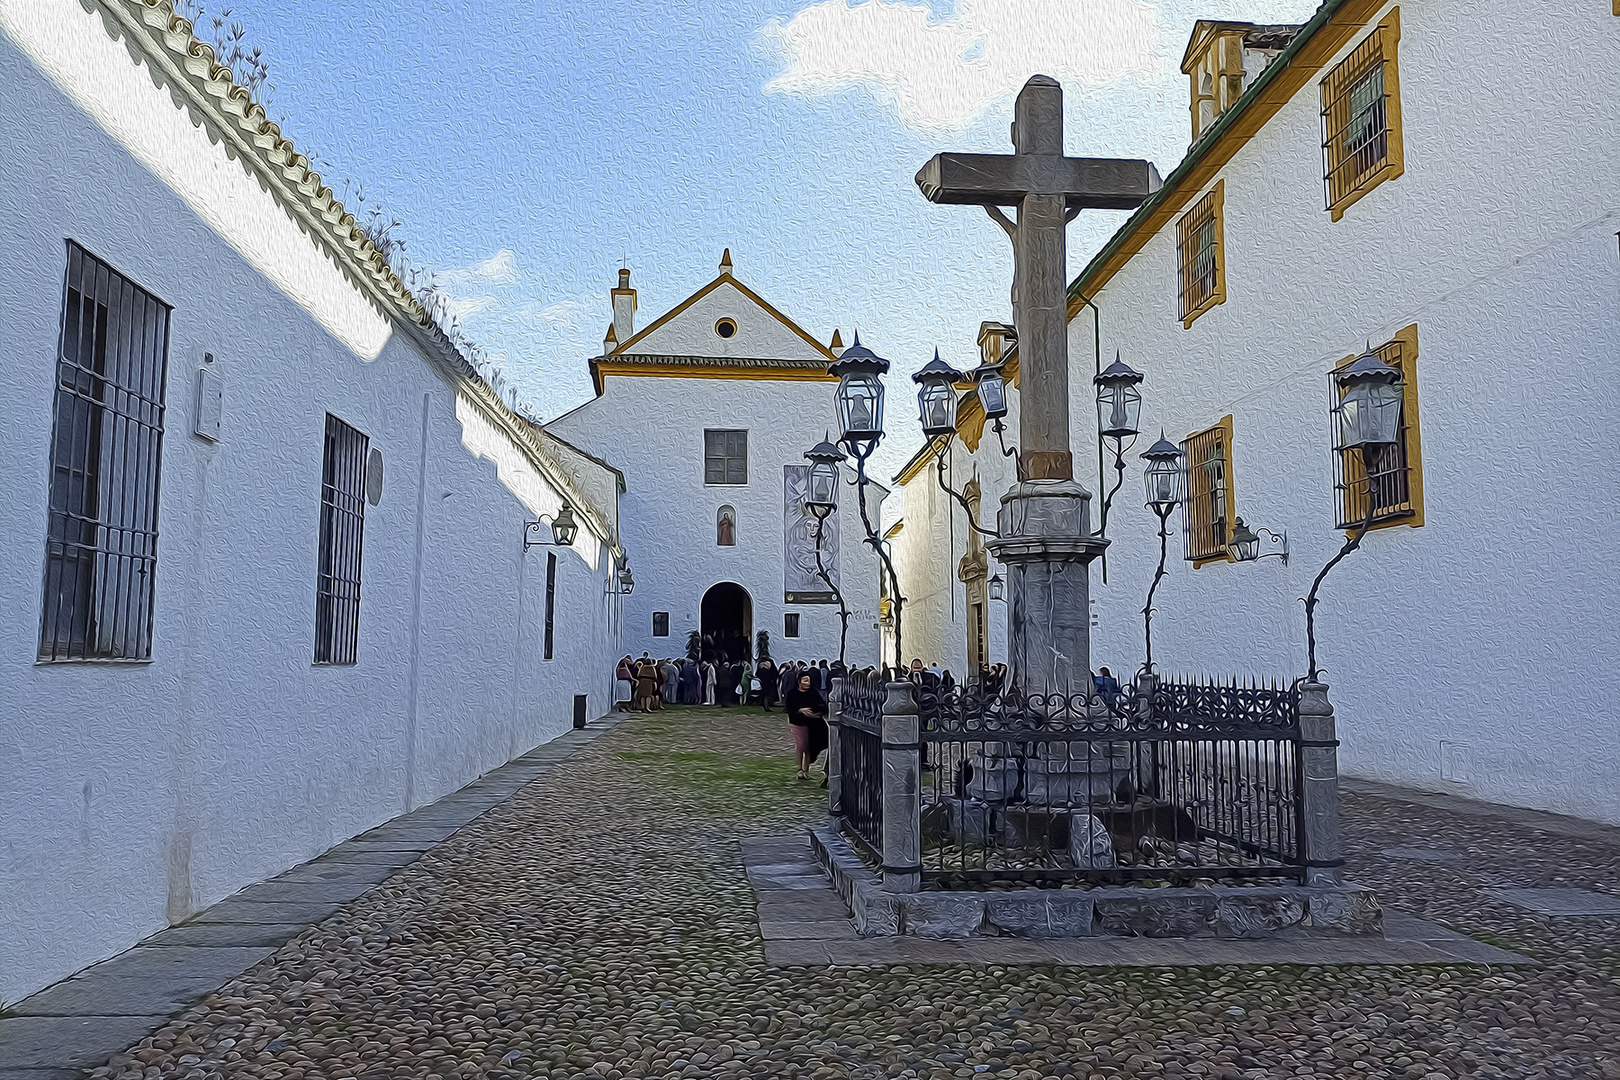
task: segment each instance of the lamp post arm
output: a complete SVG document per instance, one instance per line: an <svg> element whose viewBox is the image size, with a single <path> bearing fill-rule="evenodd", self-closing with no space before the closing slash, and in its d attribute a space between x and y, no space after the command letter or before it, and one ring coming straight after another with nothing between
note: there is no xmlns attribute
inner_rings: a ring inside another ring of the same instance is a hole
<svg viewBox="0 0 1620 1080"><path fill-rule="evenodd" d="M901 594L899 580L890 557L882 543L882 539L872 525L864 498L866 487L870 482L866 475L865 463L876 445L867 446L863 452L858 446L851 445L851 449L857 461L857 495L862 523L866 533L866 541L876 552L890 580L894 614L896 661L895 666L897 670L901 667L902 645L902 612L904 599Z"/></svg>
<svg viewBox="0 0 1620 1080"><path fill-rule="evenodd" d="M997 417L993 424L993 429L997 435L1003 456L1013 458L1015 466L1015 473L1017 481L1022 482L1026 479L1024 473L1023 464L1016 447L1009 448L1006 444L1004 437L1005 427L1000 417Z"/></svg>
<svg viewBox="0 0 1620 1080"><path fill-rule="evenodd" d="M968 523L972 529L984 536L995 538L1000 538L999 531L981 527L974 519L973 510L964 496L947 486L945 478L945 459L949 444L948 437L937 456L937 475L939 487L961 505L967 516Z"/></svg>
<svg viewBox="0 0 1620 1080"><path fill-rule="evenodd" d="M1112 500L1122 485L1126 469L1125 455L1134 445L1137 436L1132 436L1128 445L1121 436L1106 436L1113 439L1116 477L1115 483L1105 496L1100 513L1098 537L1106 537L1107 523Z"/></svg>
<svg viewBox="0 0 1620 1080"><path fill-rule="evenodd" d="M1377 504L1372 492L1371 477L1368 481L1368 510L1365 518L1333 558L1324 566L1315 579L1308 595L1304 600L1305 605L1309 672L1308 681L1313 683L1318 682L1320 673L1316 660L1316 641L1314 625L1314 614L1319 598L1318 593L1323 580L1332 569L1348 555L1359 547L1374 518Z"/></svg>
<svg viewBox="0 0 1620 1080"><path fill-rule="evenodd" d="M1142 672L1151 675L1153 671L1153 658L1151 640L1151 623L1153 608L1153 598L1160 583L1166 575L1167 543L1168 537L1167 523L1169 514L1175 510L1173 506L1161 511L1151 507L1160 519L1159 537L1161 544L1160 559L1149 589L1143 610L1144 622L1145 661Z"/></svg>
<svg viewBox="0 0 1620 1080"><path fill-rule="evenodd" d="M824 565L821 553L825 519L818 516L815 539L815 552L818 575L834 594L838 602L841 621L840 648L839 656L840 666L844 665L849 619L849 614L842 592L832 580Z"/></svg>

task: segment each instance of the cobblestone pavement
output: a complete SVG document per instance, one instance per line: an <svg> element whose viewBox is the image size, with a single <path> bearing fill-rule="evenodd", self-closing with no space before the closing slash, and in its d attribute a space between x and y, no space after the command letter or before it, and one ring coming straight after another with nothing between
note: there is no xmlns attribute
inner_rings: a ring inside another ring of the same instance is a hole
<svg viewBox="0 0 1620 1080"><path fill-rule="evenodd" d="M1252 967L1173 969L1006 967L768 968L736 842L740 836L789 830L821 814L823 791L793 782L783 719L736 711L676 710L621 725L390 880L95 1072L96 1077L428 1078L943 1077L1478 1078L1558 1077L1620 1080L1620 918L1541 918L1488 898L1482 886L1575 884L1620 893L1620 849L1361 795L1346 798L1353 878L1379 887L1387 903L1539 959L1541 967Z"/></svg>

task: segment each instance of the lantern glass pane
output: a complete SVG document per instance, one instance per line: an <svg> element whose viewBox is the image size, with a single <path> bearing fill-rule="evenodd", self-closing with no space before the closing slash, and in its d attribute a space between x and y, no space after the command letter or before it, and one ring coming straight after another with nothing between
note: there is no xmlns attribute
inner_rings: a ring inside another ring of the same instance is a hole
<svg viewBox="0 0 1620 1080"><path fill-rule="evenodd" d="M838 396L839 415L845 437L876 437L882 430L883 385L875 373L857 372L845 376L840 385Z"/></svg>
<svg viewBox="0 0 1620 1080"><path fill-rule="evenodd" d="M809 481L809 497L806 501L811 504L830 507L836 506L838 493L839 479L837 466L829 462L818 462L811 466Z"/></svg>
<svg viewBox="0 0 1620 1080"><path fill-rule="evenodd" d="M918 393L920 420L924 433L930 435L949 434L955 430L956 393L948 381L941 381L924 383Z"/></svg>
<svg viewBox="0 0 1620 1080"><path fill-rule="evenodd" d="M1393 443L1397 440L1403 395L1401 384L1367 382L1359 383L1347 389L1337 409L1339 424L1340 448L1346 450Z"/></svg>
<svg viewBox="0 0 1620 1080"><path fill-rule="evenodd" d="M1147 504L1155 506L1177 506L1183 501L1182 495L1184 474L1179 462L1171 460L1159 459L1151 462L1144 473Z"/></svg>
<svg viewBox="0 0 1620 1080"><path fill-rule="evenodd" d="M1139 433L1139 418L1141 399L1139 390L1129 383L1120 382L1099 386L1097 398L1099 433L1104 436L1129 437Z"/></svg>
<svg viewBox="0 0 1620 1080"><path fill-rule="evenodd" d="M1253 539L1236 542L1232 545L1235 556L1240 561L1252 561L1258 558L1260 538L1256 535Z"/></svg>
<svg viewBox="0 0 1620 1080"><path fill-rule="evenodd" d="M1005 381L1000 376L991 376L981 381L978 385L979 396L987 419L994 419L1005 416L1007 412Z"/></svg>
<svg viewBox="0 0 1620 1080"><path fill-rule="evenodd" d="M1004 597L1004 581L1000 575L995 575L988 581L988 592L990 600L1002 600Z"/></svg>

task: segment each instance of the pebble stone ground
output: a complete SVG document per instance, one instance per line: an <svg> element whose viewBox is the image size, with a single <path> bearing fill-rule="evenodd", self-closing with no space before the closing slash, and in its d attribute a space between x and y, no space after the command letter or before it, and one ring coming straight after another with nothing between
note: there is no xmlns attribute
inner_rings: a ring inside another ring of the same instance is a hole
<svg viewBox="0 0 1620 1080"><path fill-rule="evenodd" d="M615 727L564 764L94 1073L98 1078L564 1078L590 1080L666 1077L930 1078L1155 1077L1438 1080L1545 1077L1620 1080L1620 918L1542 918L1490 899L1484 886L1569 884L1620 893L1620 849L1379 798L1346 797L1353 877L1382 889L1387 903L1538 959L1538 967L1259 967L1140 969L1015 966L767 967L737 838L797 828L821 815L823 791L793 782L782 718L736 711L672 710Z"/></svg>

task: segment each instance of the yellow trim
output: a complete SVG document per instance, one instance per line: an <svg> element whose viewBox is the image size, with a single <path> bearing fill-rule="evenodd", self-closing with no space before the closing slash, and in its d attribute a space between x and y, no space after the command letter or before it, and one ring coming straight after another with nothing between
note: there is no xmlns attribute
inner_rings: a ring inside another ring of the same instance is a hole
<svg viewBox="0 0 1620 1080"><path fill-rule="evenodd" d="M800 337L831 364L837 359L827 346L821 344L729 272L723 273L620 345L614 355L623 353L631 346L666 324L723 284L731 285Z"/></svg>
<svg viewBox="0 0 1620 1080"><path fill-rule="evenodd" d="M1215 425L1189 435L1184 444L1190 444L1194 439L1220 431L1224 455L1224 488L1227 530L1230 539L1231 523L1236 519L1235 484L1235 455L1233 445L1234 415L1229 413ZM1194 570L1210 563L1235 561L1229 549L1218 555L1209 555L1191 560ZM1191 485L1189 482L1188 489L1189 513L1192 498ZM1190 472L1194 465L1189 457L1187 467Z"/></svg>
<svg viewBox="0 0 1620 1080"><path fill-rule="evenodd" d="M1372 32L1379 37L1379 53L1384 67L1386 144L1385 163L1338 198L1329 208L1332 222L1340 221L1347 209L1385 181L1397 178L1404 174L1404 146L1402 132L1398 63L1398 43L1400 39L1400 10L1398 6L1391 10ZM1325 113L1330 103L1324 99L1322 106ZM1349 61L1348 56L1335 70ZM1330 152L1328 159L1330 164L1334 161ZM1323 80L1324 95L1327 80ZM1328 72L1329 80L1334 72Z"/></svg>
<svg viewBox="0 0 1620 1080"><path fill-rule="evenodd" d="M971 454L977 451L987 419L981 402L976 392L970 391L959 404L957 418L957 432Z"/></svg>
<svg viewBox="0 0 1620 1080"><path fill-rule="evenodd" d="M1274 78L1263 94L1250 103L1202 154L1200 159L1150 213L1129 226L1131 232L1117 250L1105 261L1089 266L1070 290L1077 295L1068 305L1068 319L1076 318L1085 304L1077 296L1096 298L1109 281L1168 224L1173 222L1210 184L1241 149L1356 36L1383 7L1387 0L1347 0Z"/></svg>
<svg viewBox="0 0 1620 1080"><path fill-rule="evenodd" d="M1245 75L1242 56L1245 25L1209 20L1198 20L1183 59L1181 69L1189 78L1192 141L1196 141L1243 94ZM1212 112L1207 125L1203 121L1201 105L1207 101ZM1206 75L1210 80L1209 91L1205 92L1200 79Z"/></svg>
<svg viewBox="0 0 1620 1080"><path fill-rule="evenodd" d="M901 533L904 527L904 520L898 521L885 532L883 539L888 540L893 538Z"/></svg>
<svg viewBox="0 0 1620 1080"><path fill-rule="evenodd" d="M716 335L725 339L733 336L737 333L738 327L735 319L729 316L723 316L715 322L714 329ZM731 328L731 334L720 334L720 328L722 324L730 324Z"/></svg>
<svg viewBox="0 0 1620 1080"><path fill-rule="evenodd" d="M1192 214L1198 212L1206 196L1212 200L1211 212L1214 229L1215 284L1212 293L1181 319L1184 330L1188 329L1199 316L1226 300L1226 290L1224 240L1224 177L1178 221L1178 285L1184 294L1186 287L1186 276L1189 270L1182 262L1186 257L1185 241L1181 234Z"/></svg>
<svg viewBox="0 0 1620 1080"><path fill-rule="evenodd" d="M944 436L934 436L925 441L923 446L894 478L895 483L902 485L907 484L919 474L924 468L933 463L934 457Z"/></svg>
<svg viewBox="0 0 1620 1080"><path fill-rule="evenodd" d="M1378 352L1393 344L1400 344L1400 367L1403 385L1403 410L1406 433L1405 447L1408 475L1408 500L1412 508L1412 514L1371 524L1369 531L1399 526L1422 527L1425 523L1421 450L1420 414L1417 367L1419 353L1418 324L1414 323L1403 328L1373 351ZM1360 352L1343 358L1335 367L1341 368L1356 360ZM1347 536L1355 530L1345 530Z"/></svg>
<svg viewBox="0 0 1620 1080"><path fill-rule="evenodd" d="M814 368L787 368L763 365L747 366L699 365L614 362L610 357L592 361L591 368L597 396L603 393L603 379L608 375L689 378L838 382L837 378Z"/></svg>

